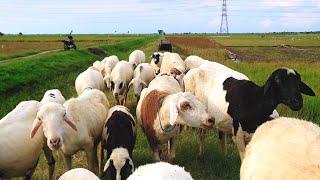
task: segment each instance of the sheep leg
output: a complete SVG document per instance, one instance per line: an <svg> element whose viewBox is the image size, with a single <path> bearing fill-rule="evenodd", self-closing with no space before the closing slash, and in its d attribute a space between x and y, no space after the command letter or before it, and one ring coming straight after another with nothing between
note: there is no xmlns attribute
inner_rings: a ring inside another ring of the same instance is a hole
<svg viewBox="0 0 320 180"><path fill-rule="evenodd" d="M68 171L69 170L71 170L72 164L72 157L73 156L69 155L63 153L63 160L65 165L65 169Z"/></svg>
<svg viewBox="0 0 320 180"><path fill-rule="evenodd" d="M54 171L55 167L55 160L51 150L49 149L47 145L46 146L45 144L43 149L45 157L47 161L49 172L49 180L52 180L53 178Z"/></svg>
<svg viewBox="0 0 320 180"><path fill-rule="evenodd" d="M243 130L242 132L241 128L239 128L235 136L232 137L233 141L235 144L238 150L240 157L241 161L243 160L245 151L245 140Z"/></svg>
<svg viewBox="0 0 320 180"><path fill-rule="evenodd" d="M154 145L152 149L153 153L153 160L156 162L162 161L160 160L164 158L161 158L162 154L162 145L155 145L155 147Z"/></svg>
<svg viewBox="0 0 320 180"><path fill-rule="evenodd" d="M34 173L36 169L37 165L39 161L39 157L35 165L34 164L34 168L33 166L30 170L29 169L25 177L24 176L24 180L31 180Z"/></svg>
<svg viewBox="0 0 320 180"><path fill-rule="evenodd" d="M226 134L224 132L220 131L217 133L219 134L220 146L221 150L224 155L226 155L227 151L226 150Z"/></svg>
<svg viewBox="0 0 320 180"><path fill-rule="evenodd" d="M104 154L104 149L102 145L102 143L100 143L100 172L98 173L103 173L103 168L104 168L103 164Z"/></svg>
<svg viewBox="0 0 320 180"><path fill-rule="evenodd" d="M175 157L176 157L174 145L175 141L174 138L170 138L170 140L168 142L168 146L169 160L170 163L174 163L175 161Z"/></svg>
<svg viewBox="0 0 320 180"><path fill-rule="evenodd" d="M97 162L98 161L97 158L97 147L96 145L92 145L87 148L86 152L88 167L89 170L96 174L98 173Z"/></svg>
<svg viewBox="0 0 320 180"><path fill-rule="evenodd" d="M205 138L206 130L204 129L200 129L200 139L199 154L199 158L202 159L204 158L204 150Z"/></svg>

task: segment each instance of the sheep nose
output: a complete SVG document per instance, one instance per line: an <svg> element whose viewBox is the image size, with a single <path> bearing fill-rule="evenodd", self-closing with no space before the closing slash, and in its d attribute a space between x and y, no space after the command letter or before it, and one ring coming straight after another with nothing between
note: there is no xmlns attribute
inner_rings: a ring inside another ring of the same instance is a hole
<svg viewBox="0 0 320 180"><path fill-rule="evenodd" d="M60 138L55 138L57 139L50 139L50 143L53 147L58 148L60 144L60 140L61 142Z"/></svg>

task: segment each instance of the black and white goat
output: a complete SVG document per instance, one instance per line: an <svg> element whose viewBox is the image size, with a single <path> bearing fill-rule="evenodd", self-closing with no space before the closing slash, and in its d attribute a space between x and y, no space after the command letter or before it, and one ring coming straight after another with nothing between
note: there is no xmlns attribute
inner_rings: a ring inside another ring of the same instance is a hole
<svg viewBox="0 0 320 180"><path fill-rule="evenodd" d="M136 126L135 121L133 117L129 112L129 111L126 107L117 105L119 106L115 106L109 110L108 117L105 124L103 132L103 140L102 145L107 151L107 161L104 167L102 177L110 178L116 180L124 180L128 178L134 171L134 167L132 159L132 154L136 139Z"/></svg>
<svg viewBox="0 0 320 180"><path fill-rule="evenodd" d="M289 107L292 111L297 111L301 109L303 105L303 99L301 93L311 96L316 96L312 89L303 82L301 80L300 74L294 70L286 68L281 68L274 71L263 86L261 87L251 81L245 80L238 80L231 77L225 80L223 84L223 89L227 91L226 96L226 100L229 104L227 112L233 118L233 139L236 144L242 159L244 155L245 147L249 142L253 134L258 127L265 122L272 119L270 115L277 106L281 103Z"/></svg>
<svg viewBox="0 0 320 180"><path fill-rule="evenodd" d="M194 93L203 103L207 104L208 113L214 117L216 121L216 127L219 132L219 137L221 140L225 139L225 133L229 134L233 134L233 139L239 151L242 160L246 145L250 140L252 135L258 126L278 115L275 109L278 105L282 103L288 106L293 110L301 110L303 102L301 93L312 96L316 95L306 84L302 82L299 73L293 70L286 68L281 68L274 71L265 84L261 87L255 84L242 74L220 64L211 62L191 70L184 76L185 90ZM203 155L203 134L201 137L200 155ZM222 148L226 141L221 141Z"/></svg>

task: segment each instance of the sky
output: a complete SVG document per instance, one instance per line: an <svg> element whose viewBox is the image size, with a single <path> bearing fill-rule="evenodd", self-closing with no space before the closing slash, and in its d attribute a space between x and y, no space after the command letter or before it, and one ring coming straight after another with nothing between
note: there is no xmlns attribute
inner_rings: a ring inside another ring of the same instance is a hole
<svg viewBox="0 0 320 180"><path fill-rule="evenodd" d="M0 0L0 32L13 34L21 32L25 34L54 34L67 33L71 30L77 34L85 34L128 33L156 33L158 29L162 29L168 33L177 33L186 32L203 33L201 32L213 33L218 32L220 27L222 0L162 0L160 1L152 0L51 0ZM254 32L311 31L320 31L320 0L227 0L227 7L229 28L229 32L233 33Z"/></svg>

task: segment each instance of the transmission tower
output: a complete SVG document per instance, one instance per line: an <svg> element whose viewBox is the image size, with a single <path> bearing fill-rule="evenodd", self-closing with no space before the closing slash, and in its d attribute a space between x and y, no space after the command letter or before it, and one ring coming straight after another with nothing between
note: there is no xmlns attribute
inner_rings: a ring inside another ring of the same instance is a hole
<svg viewBox="0 0 320 180"><path fill-rule="evenodd" d="M222 9L221 23L220 28L220 34L229 34L228 26L227 11L227 7L226 0L223 0Z"/></svg>

